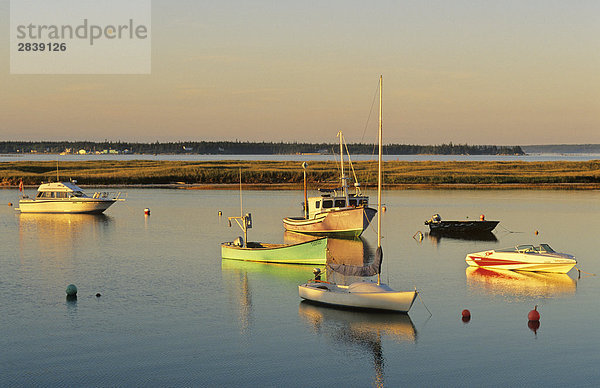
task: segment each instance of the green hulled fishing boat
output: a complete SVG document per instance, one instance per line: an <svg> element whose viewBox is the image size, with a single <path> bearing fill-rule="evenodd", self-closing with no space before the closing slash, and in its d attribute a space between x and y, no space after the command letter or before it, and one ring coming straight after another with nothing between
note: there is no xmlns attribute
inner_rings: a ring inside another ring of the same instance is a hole
<svg viewBox="0 0 600 388"><path fill-rule="evenodd" d="M226 242L221 244L221 253L223 259L273 263L299 264L322 265L326 263L327 241L326 237L295 244L276 244L253 242L248 242L244 244L242 239L238 237L234 242Z"/></svg>

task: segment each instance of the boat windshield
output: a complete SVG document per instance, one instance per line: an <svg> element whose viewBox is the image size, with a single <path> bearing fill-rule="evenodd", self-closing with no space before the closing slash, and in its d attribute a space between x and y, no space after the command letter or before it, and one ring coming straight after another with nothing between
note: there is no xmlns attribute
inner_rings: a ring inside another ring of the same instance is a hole
<svg viewBox="0 0 600 388"><path fill-rule="evenodd" d="M77 197L84 197L84 193L80 191L74 191L73 193L72 191L72 196Z"/></svg>
<svg viewBox="0 0 600 388"><path fill-rule="evenodd" d="M547 244L540 244L539 249L540 252L543 253L555 253L555 251Z"/></svg>
<svg viewBox="0 0 600 388"><path fill-rule="evenodd" d="M524 245L519 245L516 247L516 251L521 252L531 252L535 251L534 245L526 244Z"/></svg>

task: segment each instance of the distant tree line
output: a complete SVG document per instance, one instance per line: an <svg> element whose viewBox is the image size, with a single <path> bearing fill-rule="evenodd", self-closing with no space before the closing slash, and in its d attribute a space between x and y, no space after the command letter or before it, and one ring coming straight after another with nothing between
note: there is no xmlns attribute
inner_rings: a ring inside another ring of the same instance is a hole
<svg viewBox="0 0 600 388"><path fill-rule="evenodd" d="M72 153L76 153L80 150L84 150L89 153L105 153L110 150L122 153L147 154L215 154L233 155L238 154L270 155L274 154L331 153L339 153L339 145L326 143L242 142L221 141L211 142L203 141L199 142L133 143L128 142L54 141L27 142L17 141L2 141L0 145L0 153L6 154L19 153L60 153L68 150ZM428 154L451 155L521 155L525 154L520 146L473 145L448 143L439 145L412 145L396 144L384 145L383 150L386 155L407 155ZM351 154L375 154L377 150L374 144L356 144L347 145Z"/></svg>

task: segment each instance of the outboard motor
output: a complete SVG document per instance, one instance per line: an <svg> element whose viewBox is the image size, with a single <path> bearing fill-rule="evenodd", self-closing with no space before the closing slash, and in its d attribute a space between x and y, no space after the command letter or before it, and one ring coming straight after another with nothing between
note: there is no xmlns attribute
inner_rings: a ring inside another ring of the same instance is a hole
<svg viewBox="0 0 600 388"><path fill-rule="evenodd" d="M239 236L233 241L233 245L235 246L242 247L244 246L244 241L242 237L240 236Z"/></svg>
<svg viewBox="0 0 600 388"><path fill-rule="evenodd" d="M314 279L317 280L321 280L321 272L320 268L315 268L313 269Z"/></svg>
<svg viewBox="0 0 600 388"><path fill-rule="evenodd" d="M441 220L441 216L438 214L434 214L430 220L425 221L425 225L428 225L435 222L440 222Z"/></svg>

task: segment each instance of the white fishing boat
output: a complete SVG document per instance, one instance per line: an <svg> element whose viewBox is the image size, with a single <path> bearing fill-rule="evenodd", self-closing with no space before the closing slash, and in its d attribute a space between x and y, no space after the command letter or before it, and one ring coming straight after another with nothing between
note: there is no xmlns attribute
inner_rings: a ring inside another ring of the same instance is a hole
<svg viewBox="0 0 600 388"><path fill-rule="evenodd" d="M25 195L20 200L18 210L22 213L51 213L96 214L100 214L117 201L124 201L120 197L121 193L114 194L106 192L96 192L91 196L85 194L81 188L74 182L58 182L41 184L38 189L37 195L33 199Z"/></svg>
<svg viewBox="0 0 600 388"><path fill-rule="evenodd" d="M337 133L340 139L340 146L341 186L333 189L319 189L321 196L307 197L306 190L306 164L303 164L304 170L304 217L287 217L282 220L286 231L316 235L351 237L359 237L370 224L377 210L369 207L369 197L362 194L359 183L354 175L354 192L351 193L347 183L348 179L344 171L343 135L341 131ZM349 154L348 155L350 166L352 166Z"/></svg>
<svg viewBox="0 0 600 388"><path fill-rule="evenodd" d="M377 282L365 281L354 282L346 286L320 280L315 275L315 279L299 286L299 297L314 302L337 306L353 308L386 310L405 313L409 311L417 295L417 291L395 291L386 284L381 283L380 277L383 254L381 246L381 203L382 181L382 77L380 77L379 90L380 102L379 117L378 198L378 244L374 262L367 266L355 266L340 264L328 264L327 268L346 275L361 276L370 276L377 275Z"/></svg>
<svg viewBox="0 0 600 388"><path fill-rule="evenodd" d="M559 253L554 250L547 244L541 244L538 246L527 244L504 249L494 250L490 250L467 254L465 260L469 266L482 267L484 268L495 269L563 273L569 272L577 263L573 255Z"/></svg>

